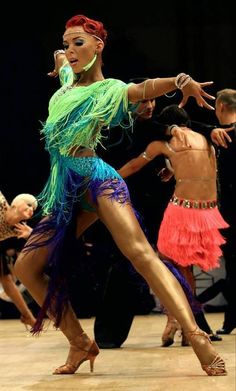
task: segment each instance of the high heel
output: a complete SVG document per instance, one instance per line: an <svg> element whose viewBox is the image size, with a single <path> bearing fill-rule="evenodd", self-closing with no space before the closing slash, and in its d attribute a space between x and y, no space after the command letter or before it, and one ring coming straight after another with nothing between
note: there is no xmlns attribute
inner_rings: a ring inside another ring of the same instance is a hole
<svg viewBox="0 0 236 391"><path fill-rule="evenodd" d="M180 330L180 326L177 320L170 320L168 319L165 329L162 335L162 347L167 347L173 344L174 342L174 337L177 331Z"/></svg>
<svg viewBox="0 0 236 391"><path fill-rule="evenodd" d="M202 367L202 369L206 372L208 376L222 376L227 375L227 372L225 368L225 364L222 358L218 355L217 354L212 363L208 365L207 364L203 364Z"/></svg>
<svg viewBox="0 0 236 391"><path fill-rule="evenodd" d="M181 335L182 337L181 342L181 346L186 347L186 346L190 346L190 344L186 335L183 331L183 329Z"/></svg>
<svg viewBox="0 0 236 391"><path fill-rule="evenodd" d="M202 369L206 372L208 376L223 376L228 374L225 368L225 364L222 358L217 354L212 346L212 344L208 334L201 330L197 327L193 332L187 332L188 338L201 364ZM202 361L206 361L207 353L206 348L210 346L211 354L212 358L210 364L204 363ZM198 340L194 337L204 337L205 341ZM198 345L195 345L197 341Z"/></svg>
<svg viewBox="0 0 236 391"><path fill-rule="evenodd" d="M82 342L81 338L85 337L84 342L85 340L90 341L85 333L83 333L78 337L77 337L75 341L71 341L69 353L67 360L65 364L57 368L52 374L73 374L76 372L83 362L89 360L90 362L90 372L93 372L94 368L94 362L96 357L99 353L99 349L95 341L90 342L90 347L81 347ZM86 344L87 346L87 341Z"/></svg>

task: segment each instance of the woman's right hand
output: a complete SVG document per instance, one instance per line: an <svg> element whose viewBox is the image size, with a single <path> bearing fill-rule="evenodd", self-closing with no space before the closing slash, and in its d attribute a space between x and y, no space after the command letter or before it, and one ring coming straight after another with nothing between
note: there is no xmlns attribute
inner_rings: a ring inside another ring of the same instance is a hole
<svg viewBox="0 0 236 391"><path fill-rule="evenodd" d="M20 238L27 239L30 235L31 234L33 229L24 222L25 223L18 223L14 225L17 238L20 239Z"/></svg>
<svg viewBox="0 0 236 391"><path fill-rule="evenodd" d="M207 98L215 101L215 97L205 92L204 87L214 84L213 83L212 81L206 82L198 82L192 79L181 89L183 96L182 100L179 105L179 107L181 107L185 106L190 96L194 97L197 103L200 107L204 107L211 110L214 110L214 107L207 103L205 99L203 98Z"/></svg>

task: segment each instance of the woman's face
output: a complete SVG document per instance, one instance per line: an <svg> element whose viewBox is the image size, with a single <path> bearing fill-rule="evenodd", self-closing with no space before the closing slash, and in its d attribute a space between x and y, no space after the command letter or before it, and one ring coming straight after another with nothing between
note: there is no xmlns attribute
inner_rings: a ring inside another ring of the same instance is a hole
<svg viewBox="0 0 236 391"><path fill-rule="evenodd" d="M136 111L136 113L140 120L141 119L148 119L152 118L153 113L156 104L155 99L151 99L147 100L143 100L140 102Z"/></svg>
<svg viewBox="0 0 236 391"><path fill-rule="evenodd" d="M33 215L34 211L33 205L22 200L17 203L16 208L17 213L21 220L26 220L30 219Z"/></svg>
<svg viewBox="0 0 236 391"><path fill-rule="evenodd" d="M85 32L82 26L75 26L67 29L63 36L63 43L65 51L66 56L75 74L76 73L81 73L86 65L91 62L95 55L97 51L98 47L101 43L98 39L91 34Z"/></svg>

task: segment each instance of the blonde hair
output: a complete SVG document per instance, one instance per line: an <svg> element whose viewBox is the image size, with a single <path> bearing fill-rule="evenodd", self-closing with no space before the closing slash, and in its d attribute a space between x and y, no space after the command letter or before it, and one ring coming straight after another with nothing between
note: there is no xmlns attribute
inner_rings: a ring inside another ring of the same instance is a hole
<svg viewBox="0 0 236 391"><path fill-rule="evenodd" d="M32 205L32 206L35 211L38 205L38 202L36 198L33 195L29 194L19 194L12 200L11 205L12 206L17 206L18 203L23 201L27 203L28 204Z"/></svg>

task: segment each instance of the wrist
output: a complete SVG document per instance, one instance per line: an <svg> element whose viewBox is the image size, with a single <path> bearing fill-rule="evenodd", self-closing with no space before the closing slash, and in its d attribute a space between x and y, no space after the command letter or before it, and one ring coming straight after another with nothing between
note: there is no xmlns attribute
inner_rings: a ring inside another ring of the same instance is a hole
<svg viewBox="0 0 236 391"><path fill-rule="evenodd" d="M174 85L175 83L176 88L182 90L192 79L190 75L183 73L179 73L175 78Z"/></svg>
<svg viewBox="0 0 236 391"><path fill-rule="evenodd" d="M57 49L59 50L55 50L54 53L54 57L55 61L57 57L60 53L61 54L65 55L65 51L62 49Z"/></svg>

